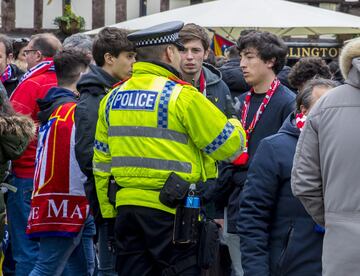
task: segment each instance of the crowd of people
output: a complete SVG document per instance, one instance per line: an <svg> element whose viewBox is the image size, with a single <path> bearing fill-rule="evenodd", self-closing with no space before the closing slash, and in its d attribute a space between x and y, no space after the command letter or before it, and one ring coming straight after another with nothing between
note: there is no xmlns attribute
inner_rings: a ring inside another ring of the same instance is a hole
<svg viewBox="0 0 360 276"><path fill-rule="evenodd" d="M357 230L357 135L359 131L353 122L359 113L360 63L360 39L354 39L344 47L338 64L334 61L329 65L319 57L302 58L292 67L286 66L287 47L281 38L271 33L252 30L241 33L235 44L225 51L225 58L216 62L211 57L210 38L202 26L174 21L135 32L106 26L93 38L83 34L74 34L62 42L52 33L35 34L28 39L11 39L4 35L0 35L0 176L1 180L0 213L1 262L3 275L35 276L54 275L227 275L237 276L292 275L356 275ZM180 213L188 188L183 192L180 182L170 183L174 173L186 183L196 183L196 194L201 200L201 220L216 222L220 242L210 268L200 265L200 242L176 243L174 222ZM169 197L182 196L176 206L167 203L162 198L165 191Z"/></svg>

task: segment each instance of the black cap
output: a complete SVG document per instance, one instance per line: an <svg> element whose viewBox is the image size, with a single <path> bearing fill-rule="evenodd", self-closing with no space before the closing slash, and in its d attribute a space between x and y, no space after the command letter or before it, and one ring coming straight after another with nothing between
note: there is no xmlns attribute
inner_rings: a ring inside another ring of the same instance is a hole
<svg viewBox="0 0 360 276"><path fill-rule="evenodd" d="M185 24L181 21L172 21L165 23L161 24L150 27L143 30L137 31L130 34L126 37L131 41L134 42L136 47L142 47L158 45L165 44L173 44L177 46L180 50L185 48L180 42L179 39L179 32Z"/></svg>

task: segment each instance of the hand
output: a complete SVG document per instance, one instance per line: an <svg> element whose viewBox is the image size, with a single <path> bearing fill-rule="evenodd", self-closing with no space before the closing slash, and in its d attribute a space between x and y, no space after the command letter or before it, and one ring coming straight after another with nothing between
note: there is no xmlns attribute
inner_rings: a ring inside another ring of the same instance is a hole
<svg viewBox="0 0 360 276"><path fill-rule="evenodd" d="M235 110L236 114L239 114L240 113L240 109L241 103L238 97L234 97L234 102L233 106Z"/></svg>
<svg viewBox="0 0 360 276"><path fill-rule="evenodd" d="M219 224L221 226L221 230L225 229L224 228L224 219L214 219L215 223Z"/></svg>
<svg viewBox="0 0 360 276"><path fill-rule="evenodd" d="M108 236L107 242L108 250L113 254L117 253L116 252L116 244L115 237L113 236Z"/></svg>
<svg viewBox="0 0 360 276"><path fill-rule="evenodd" d="M108 250L114 254L116 251L115 230L114 232L115 219L105 219L105 223L107 224L107 237L108 235L107 242Z"/></svg>

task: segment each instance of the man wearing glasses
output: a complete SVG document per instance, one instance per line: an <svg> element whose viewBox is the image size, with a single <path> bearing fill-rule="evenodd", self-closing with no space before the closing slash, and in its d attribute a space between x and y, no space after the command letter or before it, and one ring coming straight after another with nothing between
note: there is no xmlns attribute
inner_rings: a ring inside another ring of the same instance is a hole
<svg viewBox="0 0 360 276"><path fill-rule="evenodd" d="M12 176L9 182L18 189L16 193L9 193L7 204L10 229L10 234L12 241L12 251L14 259L16 263L16 275L29 275L36 261L38 252L38 243L30 240L26 237L25 232L30 209L30 204L33 187L33 181L35 166L35 160L37 140L36 139L31 142L26 150L20 158L12 163ZM32 36L30 41L25 51L26 59L28 66L28 70L21 79L19 85L14 91L10 99L15 110L20 113L28 115L36 122L39 109L36 101L43 98L51 87L57 86L57 81L55 73L54 63L52 58L61 47L61 43L53 34L45 33Z"/></svg>

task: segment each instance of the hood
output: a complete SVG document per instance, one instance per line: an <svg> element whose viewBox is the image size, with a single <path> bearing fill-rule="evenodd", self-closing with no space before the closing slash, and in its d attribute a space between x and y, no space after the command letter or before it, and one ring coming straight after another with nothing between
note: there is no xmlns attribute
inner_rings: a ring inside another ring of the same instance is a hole
<svg viewBox="0 0 360 276"><path fill-rule="evenodd" d="M285 65L282 69L277 75L277 76L281 83L289 88L294 91L296 90L290 84L288 80L288 76L290 72L291 68L291 67Z"/></svg>
<svg viewBox="0 0 360 276"><path fill-rule="evenodd" d="M35 136L36 128L35 124L31 118L27 116L17 114L11 115L4 115L3 113L1 117L0 115L0 135L3 136L9 135L13 135L26 138L28 140L32 140Z"/></svg>
<svg viewBox="0 0 360 276"><path fill-rule="evenodd" d="M293 136L297 138L298 138L300 134L300 130L296 127L295 120L295 116L293 112L286 118L286 119L282 125L278 133L285 133Z"/></svg>
<svg viewBox="0 0 360 276"><path fill-rule="evenodd" d="M344 79L348 79L349 72L353 65L352 62L354 58L356 58L360 57L360 38L356 38L347 43L343 48L340 55L339 60L339 65L341 70L342 76L343 74Z"/></svg>
<svg viewBox="0 0 360 276"><path fill-rule="evenodd" d="M240 61L236 59L232 59L223 66L220 69L220 70L222 74L222 79L233 93L235 92L240 94L249 91L251 87L247 84L244 78L243 73L240 67Z"/></svg>
<svg viewBox="0 0 360 276"><path fill-rule="evenodd" d="M88 73L82 76L78 83L77 84L77 90L80 91L83 87L90 86L100 86L106 88L112 88L119 80L115 78L114 78L100 67L92 64L90 64L89 69L90 69Z"/></svg>
<svg viewBox="0 0 360 276"><path fill-rule="evenodd" d="M43 123L47 122L49 118L56 108L61 105L70 102L76 102L76 95L71 91L70 90L58 87L54 87L52 88L51 88L43 99L38 99L37 102L40 110L37 115L41 123Z"/></svg>
<svg viewBox="0 0 360 276"><path fill-rule="evenodd" d="M209 64L205 63L203 63L203 70L206 82L206 85L209 86L213 85L219 82L222 80L222 75L220 71L213 66Z"/></svg>
<svg viewBox="0 0 360 276"><path fill-rule="evenodd" d="M24 72L18 68L15 64L10 64L11 68L12 68L13 74L12 73L11 78L6 81L7 84L11 83L18 82L21 78L23 76Z"/></svg>
<svg viewBox="0 0 360 276"><path fill-rule="evenodd" d="M351 67L346 79L345 82L346 83L353 86L357 88L360 88L360 57L355 57L357 58L353 58L351 63Z"/></svg>
<svg viewBox="0 0 360 276"><path fill-rule="evenodd" d="M225 70L227 69L231 69L235 67L241 68L240 67L240 59L232 59L228 60L223 66L221 66L220 70L225 69Z"/></svg>

